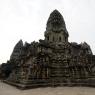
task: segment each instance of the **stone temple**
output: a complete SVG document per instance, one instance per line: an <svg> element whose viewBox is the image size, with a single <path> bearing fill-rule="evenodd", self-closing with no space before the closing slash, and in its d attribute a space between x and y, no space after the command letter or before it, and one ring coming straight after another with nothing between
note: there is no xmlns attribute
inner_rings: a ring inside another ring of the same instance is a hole
<svg viewBox="0 0 95 95"><path fill-rule="evenodd" d="M46 30L44 33L45 39L43 40L39 40L39 42L35 42L27 43L23 44L22 40L19 41L14 48L9 61L10 63L14 64L14 68L7 79L5 81L10 84L23 88L35 87L52 86L79 86L94 86L95 84L95 55L93 55L93 54L90 47L86 42L79 44L78 44L75 42L69 42L68 40L69 34L66 28L66 25L63 17L58 10L55 10L51 13L46 25Z"/></svg>

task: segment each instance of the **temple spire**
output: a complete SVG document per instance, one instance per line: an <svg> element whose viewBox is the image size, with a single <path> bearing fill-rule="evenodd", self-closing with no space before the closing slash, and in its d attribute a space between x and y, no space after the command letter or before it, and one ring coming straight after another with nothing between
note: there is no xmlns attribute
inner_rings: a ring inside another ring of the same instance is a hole
<svg viewBox="0 0 95 95"><path fill-rule="evenodd" d="M67 42L68 42L68 37L69 35L67 30L66 27L64 19L60 12L58 10L54 10L50 15L48 20L47 23L45 34L45 39L50 42L57 43L62 42L60 43Z"/></svg>
<svg viewBox="0 0 95 95"><path fill-rule="evenodd" d="M48 18L46 30L51 31L57 32L62 31L66 32L68 35L68 31L67 33L65 22L63 17L59 11L55 9L50 15L49 20Z"/></svg>
<svg viewBox="0 0 95 95"><path fill-rule="evenodd" d="M19 58L19 56L21 52L21 50L23 46L23 41L21 40L19 40L17 44L16 44L10 57L10 60Z"/></svg>

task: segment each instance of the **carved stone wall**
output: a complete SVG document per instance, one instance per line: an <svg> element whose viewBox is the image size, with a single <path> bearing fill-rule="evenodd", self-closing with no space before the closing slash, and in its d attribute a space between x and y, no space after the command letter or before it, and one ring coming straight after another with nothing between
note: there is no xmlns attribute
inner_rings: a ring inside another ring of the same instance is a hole
<svg viewBox="0 0 95 95"><path fill-rule="evenodd" d="M20 84L22 84L27 87L28 86L41 86L45 85L49 86L56 85L62 85L69 84L67 85L76 84L83 84L90 85L94 84L91 82L94 81L95 83L95 55L93 55L90 47L86 42L79 44L72 42L73 43L68 42L68 37L69 35L66 28L65 22L61 14L56 10L54 10L50 15L49 19L48 20L46 29L45 34L45 40L39 40L39 42L32 42L31 44L27 43L26 43L23 45L22 41L18 42L14 49L14 50L11 56L10 62L15 64L15 67L10 75L7 80L11 82L16 83L15 85Z"/></svg>

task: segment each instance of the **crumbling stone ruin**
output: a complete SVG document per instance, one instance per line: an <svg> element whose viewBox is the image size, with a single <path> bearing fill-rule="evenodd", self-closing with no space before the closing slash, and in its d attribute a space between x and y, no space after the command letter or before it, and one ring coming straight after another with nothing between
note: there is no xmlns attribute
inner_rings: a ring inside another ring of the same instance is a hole
<svg viewBox="0 0 95 95"><path fill-rule="evenodd" d="M45 39L43 40L39 40L39 42L35 42L27 43L27 41L24 45L22 40L20 40L15 46L9 61L12 64L14 64L14 68L7 79L4 81L6 82L13 85L17 86L21 88L39 87L46 86L77 86L75 85L84 86L94 86L95 84L95 55L93 55L90 47L86 42L79 44L78 44L75 42L69 42L68 40L69 34L66 28L65 22L63 17L58 10L54 10L50 15L50 16L47 22L46 29L45 34L44 32Z"/></svg>

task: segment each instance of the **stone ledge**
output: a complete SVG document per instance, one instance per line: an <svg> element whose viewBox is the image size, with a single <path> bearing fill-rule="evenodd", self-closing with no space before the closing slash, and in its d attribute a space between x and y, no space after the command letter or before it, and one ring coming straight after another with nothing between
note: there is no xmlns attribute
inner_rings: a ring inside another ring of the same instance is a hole
<svg viewBox="0 0 95 95"><path fill-rule="evenodd" d="M66 86L69 87L73 87L77 86L88 87L95 87L95 80L91 80L94 82L87 81L89 82L83 82L85 81L79 82L74 82L60 83L55 83L57 82L51 83L45 83L41 84L43 83L39 84L41 83L37 84L39 83L35 84L30 84L32 83L28 84L24 84L12 82L5 80L3 80L3 82L16 87L22 90L33 88L44 87L59 87L57 86L62 87Z"/></svg>

